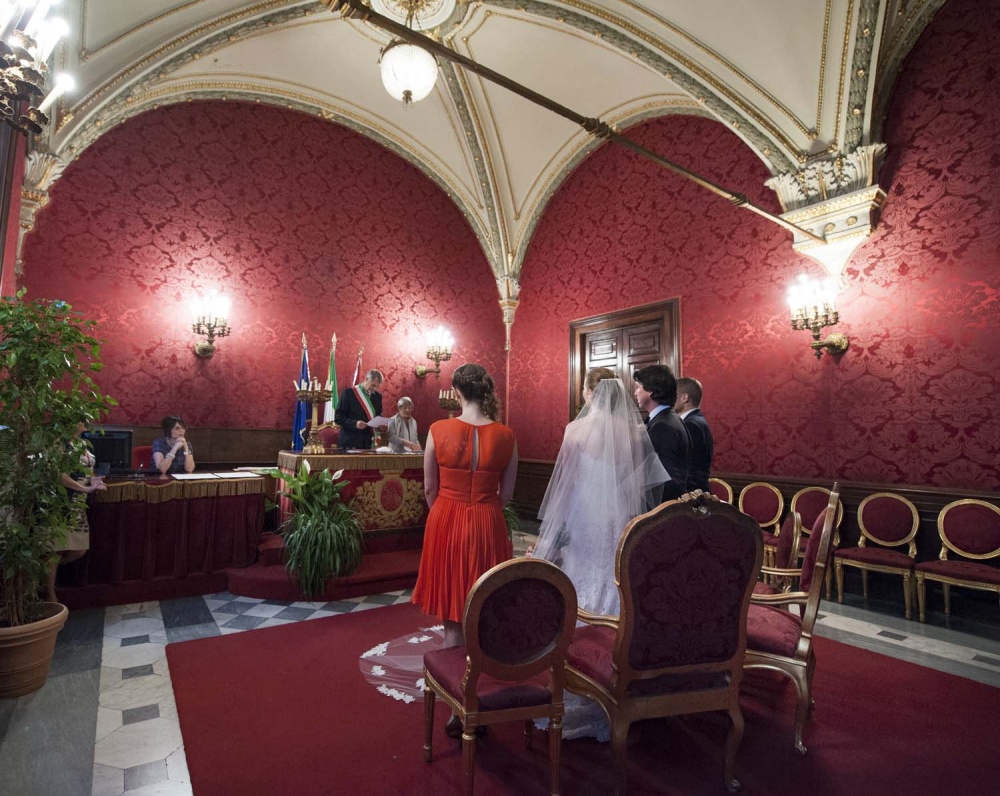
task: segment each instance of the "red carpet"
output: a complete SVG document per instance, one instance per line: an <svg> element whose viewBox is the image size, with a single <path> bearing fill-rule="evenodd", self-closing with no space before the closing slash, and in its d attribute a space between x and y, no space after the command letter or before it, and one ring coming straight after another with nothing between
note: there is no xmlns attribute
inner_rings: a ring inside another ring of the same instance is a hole
<svg viewBox="0 0 1000 796"><path fill-rule="evenodd" d="M426 623L415 607L404 605L168 646L167 652L195 796L271 794L430 795L461 793L460 748L442 734L447 710L437 707L434 762L428 766L422 759L422 702L401 703L377 693L357 671L360 653ZM747 683L743 704L747 727L736 768L745 794L844 794L971 795L996 793L1000 762L994 747L1000 735L1000 690L827 640L817 639L816 709L805 734L808 756L798 757L792 746L793 690L791 684L759 675ZM634 794L724 794L721 761L726 719L710 715L640 724L630 734L630 792ZM546 794L548 759L543 733L537 731L534 749L525 751L519 725L501 726L479 742L476 794ZM572 741L563 745L563 794L610 794L612 786L609 747L590 741Z"/></svg>

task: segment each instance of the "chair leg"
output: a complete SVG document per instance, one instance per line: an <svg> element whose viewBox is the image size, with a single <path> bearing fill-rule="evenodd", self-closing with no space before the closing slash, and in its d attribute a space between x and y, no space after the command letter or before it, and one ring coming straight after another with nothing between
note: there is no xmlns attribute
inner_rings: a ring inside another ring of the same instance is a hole
<svg viewBox="0 0 1000 796"><path fill-rule="evenodd" d="M863 598L866 605L868 601L868 571L865 569L861 569L862 580L863 590Z"/></svg>
<svg viewBox="0 0 1000 796"><path fill-rule="evenodd" d="M744 732L744 719L738 701L730 705L729 714L731 725L727 737L725 749L724 772L725 784L730 793L735 793L740 789L741 785L734 775L735 760Z"/></svg>
<svg viewBox="0 0 1000 796"><path fill-rule="evenodd" d="M629 723L617 720L612 723L611 734L611 742L615 773L615 796L626 796L627 792L627 739L629 727Z"/></svg>
<svg viewBox="0 0 1000 796"><path fill-rule="evenodd" d="M926 622L926 581L922 574L918 573L916 576L916 588L918 600L919 618L921 623Z"/></svg>
<svg viewBox="0 0 1000 796"><path fill-rule="evenodd" d="M549 722L548 734L549 738L550 772L550 792L551 796L559 796L560 790L561 741L562 725L562 718L552 718Z"/></svg>
<svg viewBox="0 0 1000 796"><path fill-rule="evenodd" d="M912 616L912 592L913 588L912 580L912 576L910 572L904 572L903 577L904 605L905 617L908 621Z"/></svg>
<svg viewBox="0 0 1000 796"><path fill-rule="evenodd" d="M436 694L432 689L425 687L424 692L424 758L426 763L432 762L432 748L433 728Z"/></svg>
<svg viewBox="0 0 1000 796"><path fill-rule="evenodd" d="M951 611L951 588L950 584L944 583L943 586L945 613L946 615L950 615Z"/></svg>
<svg viewBox="0 0 1000 796"><path fill-rule="evenodd" d="M838 592L838 603L843 603L843 586L844 578L843 565L841 561L835 559L834 567L836 575L837 588Z"/></svg>
<svg viewBox="0 0 1000 796"><path fill-rule="evenodd" d="M534 721L529 719L524 721L524 743L526 749L532 749L533 737Z"/></svg>
<svg viewBox="0 0 1000 796"><path fill-rule="evenodd" d="M832 580L833 574L830 568L827 567L825 575L825 599L829 602L832 598Z"/></svg>
<svg viewBox="0 0 1000 796"><path fill-rule="evenodd" d="M794 681L797 694L797 701L795 721L795 738L794 743L796 751L801 755L805 755L807 750L803 743L803 732L808 713L810 701L810 687L808 673L805 668L795 670Z"/></svg>
<svg viewBox="0 0 1000 796"><path fill-rule="evenodd" d="M463 763L465 771L465 792L466 796L473 796L474 792L475 759L476 749L476 727L466 724L463 728L462 740L463 754Z"/></svg>

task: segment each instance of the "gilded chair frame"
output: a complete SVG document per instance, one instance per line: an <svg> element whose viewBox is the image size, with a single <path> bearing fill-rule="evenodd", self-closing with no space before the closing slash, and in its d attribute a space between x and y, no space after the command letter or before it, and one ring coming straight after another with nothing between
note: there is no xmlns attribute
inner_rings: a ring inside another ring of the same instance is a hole
<svg viewBox="0 0 1000 796"><path fill-rule="evenodd" d="M765 487L777 495L778 503L777 513L771 520L759 523L762 531L773 526L774 530L773 536L776 538L780 533L780 522L784 509L784 497L778 488L767 482L758 481L749 483L741 490L737 506L739 510L743 513L744 496L752 487ZM764 549L764 565L773 568L775 563L774 551L773 546L765 544Z"/></svg>
<svg viewBox="0 0 1000 796"><path fill-rule="evenodd" d="M620 592L620 617L594 616L581 612L578 617L586 623L613 628L616 632L612 655L612 688L608 690L566 661L566 686L571 692L587 696L601 705L611 724L611 743L616 775L615 796L627 794L627 734L632 723L645 719L710 711L727 711L732 724L726 740L724 770L725 783L730 792L736 792L740 786L734 775L735 757L743 737L744 721L739 704L739 692L746 639L746 613L762 561L763 545L759 525L751 518L716 497L699 492L684 495L632 520L624 529L616 550L615 579ZM687 512L704 517L714 513L729 514L734 522L742 524L755 540L755 559L743 598L736 651L731 658L718 662L640 670L633 668L629 660L629 643L635 630L636 612L632 597L631 572L623 563L646 534L655 529L663 519L662 514L679 514ZM629 695L633 683L668 675L726 672L730 678L728 688L652 695Z"/></svg>
<svg viewBox="0 0 1000 796"><path fill-rule="evenodd" d="M803 733L809 710L813 707L812 682L815 671L815 655L812 646L815 624L818 616L825 576L829 567L837 506L839 502L840 487L836 482L831 490L808 593L800 590L771 595L755 594L750 598L753 605L779 607L800 606L801 616L800 634L792 657L747 648L744 669L764 669L778 671L793 681L797 695L794 744L797 752L804 755L807 750L803 743ZM802 568L765 568L761 572L775 578L801 579Z"/></svg>
<svg viewBox="0 0 1000 796"><path fill-rule="evenodd" d="M564 710L565 657L576 624L577 604L575 588L567 575L555 565L540 559L517 558L501 563L482 575L473 586L467 599L463 620L466 652L466 669L462 682L462 700L457 700L424 668L424 760L431 763L435 700L438 695L459 718L462 724L462 745L466 796L472 796L474 788L477 727L519 720L524 720L524 739L526 748L531 748L534 718L549 719L550 793L555 796L560 792L561 727ZM543 581L557 588L564 598L561 632L548 647L527 663L507 664L485 655L479 644L479 627L482 610L491 596L512 581L530 578ZM551 670L551 700L549 704L480 711L477 687L480 677L484 675L516 684L547 670Z"/></svg>
<svg viewBox="0 0 1000 796"><path fill-rule="evenodd" d="M821 492L828 498L832 491L818 486L810 486L801 489L792 496L789 506L790 511L797 511L797 501L805 494L812 492ZM836 550L840 545L840 530L844 513L843 502L839 501L837 509L832 546ZM825 599L832 600L832 592L833 568L828 568L825 577ZM812 527L811 523L801 523L800 527L801 533L799 543L810 535Z"/></svg>
<svg viewBox="0 0 1000 796"><path fill-rule="evenodd" d="M721 486L727 494L726 502L733 504L734 492L731 485L723 479L715 477L710 477L708 480L709 484L715 483Z"/></svg>
<svg viewBox="0 0 1000 796"><path fill-rule="evenodd" d="M918 569L915 574L916 587L918 599L919 620L926 623L926 580L938 582L943 586L945 614L951 615L951 585L983 591L993 591L1000 595L1000 586L975 580L947 576L936 573L925 572ZM1000 557L1000 548L985 554L977 554L964 551L947 538L944 523L946 515L955 508L964 505L979 505L1000 515L1000 508L990 502L974 499L960 499L943 507L937 519L937 527L942 546L939 555L939 560L948 561L948 550L966 559L983 560Z"/></svg>
<svg viewBox="0 0 1000 796"><path fill-rule="evenodd" d="M915 540L919 525L919 514L915 505L905 497L891 492L877 492L866 497L859 505L857 511L858 523L861 533L858 543L858 548L865 548L868 539L884 547L894 548L908 545L907 555L914 562L917 550ZM872 500L883 497L892 498L905 504L910 510L912 517L912 524L909 533L899 541L889 541L880 539L866 527L863 518L865 506ZM866 603L868 599L868 571L900 575L903 581L904 610L906 619L911 619L914 587L914 566L907 568L883 564L876 564L835 557L834 562L838 594L838 603L843 603L843 567L848 566L861 570L863 591L863 597Z"/></svg>

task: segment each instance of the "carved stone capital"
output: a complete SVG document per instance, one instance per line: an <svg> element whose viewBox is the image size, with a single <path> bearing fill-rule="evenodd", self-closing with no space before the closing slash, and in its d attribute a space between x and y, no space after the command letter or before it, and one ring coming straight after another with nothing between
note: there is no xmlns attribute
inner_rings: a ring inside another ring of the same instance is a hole
<svg viewBox="0 0 1000 796"><path fill-rule="evenodd" d="M49 203L49 188L60 176L66 165L64 161L50 152L38 150L28 154L23 184L21 190L21 201L19 217L19 229L15 265L15 274L19 277L23 275L23 247L27 234L33 230L37 213Z"/></svg>
<svg viewBox="0 0 1000 796"><path fill-rule="evenodd" d="M519 293L520 289L519 280L511 275L497 278L498 289L501 297L499 301L502 312L503 322L505 326L505 350L510 351L510 336L516 310L519 305Z"/></svg>
<svg viewBox="0 0 1000 796"><path fill-rule="evenodd" d="M775 191L785 213L813 205L875 185L886 151L884 142L857 148L848 155L840 154L813 162L798 172L779 174L766 181L766 185Z"/></svg>

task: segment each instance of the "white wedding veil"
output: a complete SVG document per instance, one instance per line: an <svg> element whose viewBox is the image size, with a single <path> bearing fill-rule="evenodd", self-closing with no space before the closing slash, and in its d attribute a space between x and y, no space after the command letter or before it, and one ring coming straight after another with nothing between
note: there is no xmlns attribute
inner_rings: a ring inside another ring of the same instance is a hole
<svg viewBox="0 0 1000 796"><path fill-rule="evenodd" d="M592 612L603 613L601 605L588 605L584 595L595 588L608 597L589 601L607 602L613 591L613 603L617 609L617 594L613 579L613 557L622 530L631 519L653 508L659 501L659 486L670 478L657 457L637 407L620 379L603 379L597 385L580 415L567 426L557 460L538 515L542 522L534 555L561 565L577 587L581 606Z"/></svg>

